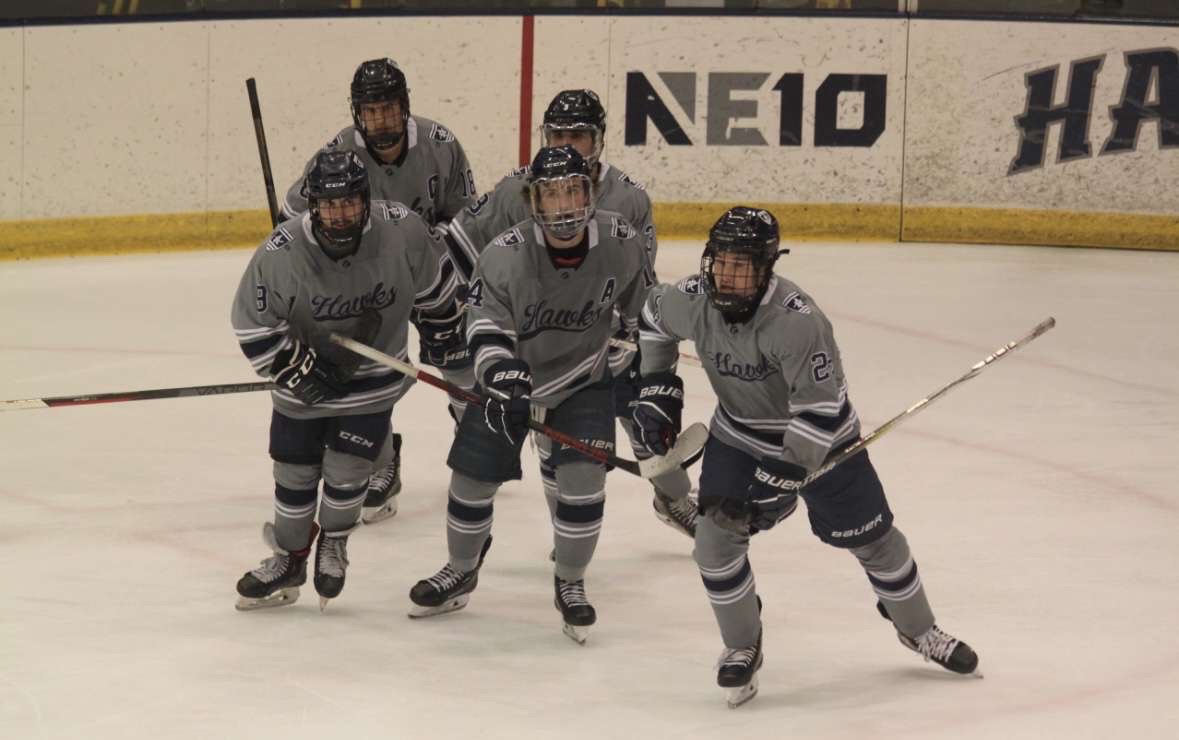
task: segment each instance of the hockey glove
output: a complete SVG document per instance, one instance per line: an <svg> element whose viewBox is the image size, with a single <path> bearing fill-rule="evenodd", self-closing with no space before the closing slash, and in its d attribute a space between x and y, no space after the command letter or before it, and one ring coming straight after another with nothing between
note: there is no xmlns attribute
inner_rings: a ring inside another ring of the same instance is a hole
<svg viewBox="0 0 1179 740"><path fill-rule="evenodd" d="M513 446L527 434L527 424L530 417L530 394L532 389L530 368L526 362L516 359L504 359L493 362L484 373L483 386L487 399L484 409L485 423L493 433L504 436Z"/></svg>
<svg viewBox="0 0 1179 740"><path fill-rule="evenodd" d="M457 370L471 366L471 355L466 343L465 332L465 313L459 312L454 316L439 318L427 316L416 311L413 320L418 330L420 342L420 363L444 370Z"/></svg>
<svg viewBox="0 0 1179 740"><path fill-rule="evenodd" d="M682 380L673 373L664 371L642 377L639 383L638 397L633 410L632 417L644 446L654 455L666 455L678 436L682 426L683 390Z"/></svg>
<svg viewBox="0 0 1179 740"><path fill-rule="evenodd" d="M762 459L755 471L753 480L749 487L749 524L751 533L768 530L792 514L797 506L799 484L806 476L806 469L781 459L767 457Z"/></svg>
<svg viewBox="0 0 1179 740"><path fill-rule="evenodd" d="M271 366L271 380L281 388L290 392L305 404L310 406L324 401L337 399L345 395L346 390L334 367L325 359L320 357L314 348L298 339L290 339L291 344L278 352Z"/></svg>

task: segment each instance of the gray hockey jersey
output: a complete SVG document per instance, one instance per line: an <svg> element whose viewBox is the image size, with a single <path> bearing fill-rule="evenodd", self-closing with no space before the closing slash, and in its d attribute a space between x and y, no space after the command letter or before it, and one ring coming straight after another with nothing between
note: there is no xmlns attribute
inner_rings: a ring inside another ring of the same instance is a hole
<svg viewBox="0 0 1179 740"><path fill-rule="evenodd" d="M528 168L522 167L511 172L498 183L492 192L484 194L457 214L448 226L452 250L456 265L468 278L478 257L494 238L514 225L532 217L527 178ZM652 219L650 198L641 185L619 170L602 161L595 186L597 208L621 214L642 236L644 245L648 251L650 264L654 265L657 246L655 227Z"/></svg>
<svg viewBox="0 0 1179 740"><path fill-rule="evenodd" d="M476 377L482 377L488 366L499 359L516 357L529 363L533 378L532 402L551 410L578 389L609 377L608 360L611 319L616 307L624 325L635 330L645 291L654 284L640 233L619 214L599 209L587 226L589 251L577 269L556 269L548 256L541 228L528 218L493 239L481 256L467 294L468 318L467 337L475 362Z"/></svg>
<svg viewBox="0 0 1179 740"><path fill-rule="evenodd" d="M432 226L441 221L449 220L476 199L476 187L469 163L461 145L450 130L431 120L420 116L411 116L407 122L405 138L406 144L400 161L393 164L382 164L368 151L363 138L352 125L346 128L323 147L325 151L354 151L368 169L372 200L384 200L406 204ZM308 207L306 198L301 194L303 179L301 175L288 190L282 209L284 220L306 212ZM304 175L314 162L314 155L304 168Z"/></svg>
<svg viewBox="0 0 1179 740"><path fill-rule="evenodd" d="M414 308L429 316L455 315L456 272L440 236L404 204L373 200L370 219L355 255L335 262L323 253L313 235L309 213L281 224L255 252L241 279L233 304L231 321L241 348L258 374L266 378L275 355L294 338L308 342L348 374L347 396L308 407L286 390L271 391L275 409L295 419L372 413L391 408L409 387L404 376L386 367L361 358L327 340L330 331L354 337L361 331L361 315L376 311L381 320L360 339L379 350L408 362L406 325Z"/></svg>
<svg viewBox="0 0 1179 740"><path fill-rule="evenodd" d="M769 456L783 459L811 471L819 467L832 450L860 436L859 420L848 398L847 384L830 322L809 296L796 285L779 276L773 278L754 317L744 324L729 325L704 294L702 278L695 274L674 285L660 284L649 293L642 313L640 335L642 374L674 368L679 340L693 340L718 401L710 426L711 433L722 441L759 458Z"/></svg>

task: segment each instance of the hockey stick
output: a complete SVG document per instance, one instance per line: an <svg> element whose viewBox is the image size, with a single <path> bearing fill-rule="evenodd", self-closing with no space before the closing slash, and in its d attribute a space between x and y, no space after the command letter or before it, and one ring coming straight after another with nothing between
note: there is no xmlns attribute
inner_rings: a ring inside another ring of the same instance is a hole
<svg viewBox="0 0 1179 740"><path fill-rule="evenodd" d="M645 478L657 477L678 467L702 448L708 437L707 427L700 423L693 424L682 432L673 448L667 455L636 461L617 457L530 418L526 426L599 462L615 467L637 476ZM398 371L407 376L448 392L451 396L481 407L487 402L485 397L452 384L442 378L423 371L414 366L348 337L332 333L329 338L335 343L371 360Z"/></svg>
<svg viewBox="0 0 1179 740"><path fill-rule="evenodd" d="M814 482L894 429L904 421L930 405L954 388L981 373L986 367L1015 350L1024 346L1054 327L1057 323L1053 317L1049 317L1037 325L1027 334L1002 346L986 358L972 366L969 371L912 405L904 411L885 422L837 454L797 483L788 487L798 490ZM748 529L748 522L737 522L728 520L738 526L743 525L746 533ZM737 529L718 519L717 523L732 529Z"/></svg>
<svg viewBox="0 0 1179 740"><path fill-rule="evenodd" d="M30 399L0 401L0 411L6 411L53 407L87 405L133 401L228 394L269 390L273 390L275 386L268 382L243 383L142 390L74 396L49 397Z"/></svg>
<svg viewBox="0 0 1179 740"><path fill-rule="evenodd" d="M278 224L278 208L273 178L262 120L258 95L254 78L247 78L246 84L262 170L264 179L272 228Z"/></svg>

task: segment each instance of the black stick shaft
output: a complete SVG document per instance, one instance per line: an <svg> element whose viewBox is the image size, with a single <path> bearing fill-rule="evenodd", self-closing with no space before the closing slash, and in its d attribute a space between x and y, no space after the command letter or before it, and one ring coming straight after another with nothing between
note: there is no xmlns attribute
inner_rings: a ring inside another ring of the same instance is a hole
<svg viewBox="0 0 1179 740"><path fill-rule="evenodd" d="M199 396L203 396L273 390L275 386L267 381L247 383L224 384L158 389L151 389L72 396L64 396L17 400L0 401L0 411L40 408L85 405Z"/></svg>
<svg viewBox="0 0 1179 740"><path fill-rule="evenodd" d="M270 163L255 79L249 78L246 83L262 170L264 178L268 204L272 227L277 225L279 213L272 172Z"/></svg>

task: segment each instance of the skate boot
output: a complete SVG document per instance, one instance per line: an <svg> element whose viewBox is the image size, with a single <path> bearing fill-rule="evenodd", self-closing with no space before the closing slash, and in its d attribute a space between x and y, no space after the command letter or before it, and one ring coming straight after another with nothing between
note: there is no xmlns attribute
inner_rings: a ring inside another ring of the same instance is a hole
<svg viewBox="0 0 1179 740"><path fill-rule="evenodd" d="M555 575L554 580L555 593L554 604L561 613L563 621L563 633L578 643L584 645L588 637L590 628L596 621L596 612L586 597L583 580L565 581Z"/></svg>
<svg viewBox="0 0 1179 740"><path fill-rule="evenodd" d="M982 674L977 671L978 656L968 644L950 635L935 625L924 633L914 638L897 631L898 640L906 647L923 656L926 661L932 661L952 672L983 678ZM883 617L892 621L882 603L878 600L877 608Z"/></svg>
<svg viewBox="0 0 1179 740"><path fill-rule="evenodd" d="M763 664L762 639L760 632L757 641L751 647L736 649L724 649L718 661L717 684L725 689L727 702L730 708L735 708L747 702L756 696L758 689L757 673Z"/></svg>
<svg viewBox="0 0 1179 740"><path fill-rule="evenodd" d="M410 618L422 618L447 613L464 608L468 603L470 593L474 591L478 582L478 572L491 545L492 537L489 535L483 546L478 563L473 571L459 572L447 564L434 576L420 581L411 588L410 597L414 605L409 612Z"/></svg>
<svg viewBox="0 0 1179 740"><path fill-rule="evenodd" d="M317 543L314 574L314 586L320 597L320 608L322 613L330 600L336 598L341 592L345 582L345 572L349 563L346 548L348 536L356 529L355 525L347 529L332 532L320 531Z"/></svg>
<svg viewBox="0 0 1179 740"><path fill-rule="evenodd" d="M315 539L318 526L313 523L309 544L304 548L290 553L277 545L274 525L268 521L263 528L263 540L275 555L262 561L260 567L246 573L238 582L236 587L240 597L234 607L240 611L245 611L289 605L295 603L299 594L299 587L306 582L306 562L310 553L311 542Z"/></svg>
<svg viewBox="0 0 1179 740"><path fill-rule="evenodd" d="M394 453L393 459L389 464L373 473L369 481L362 513L362 521L366 524L373 524L395 516L398 506L397 495L401 489L400 468L401 434L392 434Z"/></svg>
<svg viewBox="0 0 1179 740"><path fill-rule="evenodd" d="M696 505L688 495L675 500L656 491L653 500L653 507L657 518L675 530L684 534L694 540L698 513Z"/></svg>

